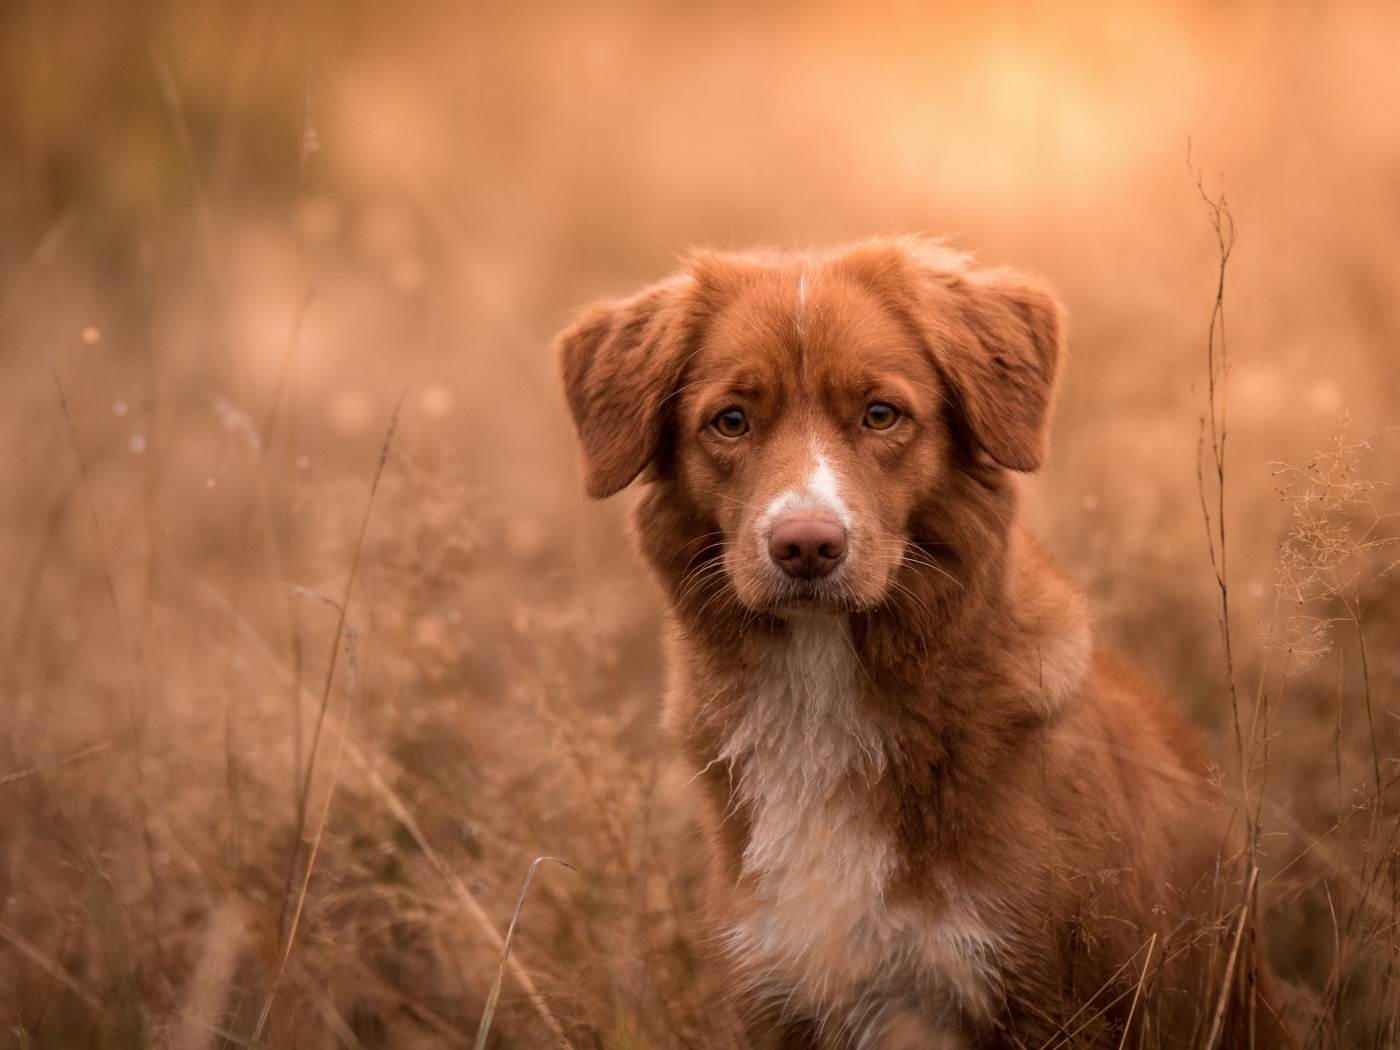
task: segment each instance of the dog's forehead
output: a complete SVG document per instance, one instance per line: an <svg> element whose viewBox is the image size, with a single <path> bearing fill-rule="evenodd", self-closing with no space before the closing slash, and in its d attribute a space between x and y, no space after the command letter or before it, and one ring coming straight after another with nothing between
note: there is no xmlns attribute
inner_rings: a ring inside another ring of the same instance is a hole
<svg viewBox="0 0 1400 1050"><path fill-rule="evenodd" d="M694 379L732 382L739 386L760 389L799 384L830 388L867 383L887 372L921 371L926 362L916 339L893 307L872 290L846 274L823 267L774 267L759 268L718 304L694 364Z"/></svg>

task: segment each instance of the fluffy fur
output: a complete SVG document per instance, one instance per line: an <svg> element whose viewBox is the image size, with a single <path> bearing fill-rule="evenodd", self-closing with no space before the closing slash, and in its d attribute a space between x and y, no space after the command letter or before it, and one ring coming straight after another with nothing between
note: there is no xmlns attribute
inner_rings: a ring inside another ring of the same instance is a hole
<svg viewBox="0 0 1400 1050"><path fill-rule="evenodd" d="M1190 1046L1203 1039L1218 1000L1227 1004L1223 1046L1288 1046L1251 921L1231 969L1244 873L1192 734L1158 697L1092 644L1084 602L1017 522L1015 473L1037 469L1046 455L1049 410L1063 353L1062 309L1044 286L1005 271L976 271L965 258L923 240L871 241L828 253L696 254L681 274L625 300L594 304L556 342L591 496L606 497L644 476L635 533L670 607L667 725L696 772L711 841L710 915L719 973L757 1045L883 1047ZM847 553L835 572L811 580L783 573L768 552L772 524L784 515L819 515L844 527ZM894 407L897 422L877 429L865 422L872 402ZM740 411L747 429L726 435L717 420Z"/></svg>

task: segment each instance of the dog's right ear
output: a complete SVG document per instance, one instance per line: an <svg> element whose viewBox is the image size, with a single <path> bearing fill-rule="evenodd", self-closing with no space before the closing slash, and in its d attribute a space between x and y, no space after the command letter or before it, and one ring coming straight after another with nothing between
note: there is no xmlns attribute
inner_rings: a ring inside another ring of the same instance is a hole
<svg viewBox="0 0 1400 1050"><path fill-rule="evenodd" d="M652 286L625 300L604 300L587 307L575 322L556 337L554 347L562 374L565 392L583 453L586 492L596 500L615 494L636 478L660 450L664 436L666 403L678 386L690 339L690 295L694 282L690 275L681 275Z"/></svg>

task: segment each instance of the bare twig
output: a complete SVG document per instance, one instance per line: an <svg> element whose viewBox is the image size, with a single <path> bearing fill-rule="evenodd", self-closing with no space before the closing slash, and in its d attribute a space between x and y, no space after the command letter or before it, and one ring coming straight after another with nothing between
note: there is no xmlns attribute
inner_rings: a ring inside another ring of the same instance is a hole
<svg viewBox="0 0 1400 1050"><path fill-rule="evenodd" d="M1188 142L1187 164L1192 173L1199 196L1204 203L1216 238L1218 261L1216 284L1207 336L1207 410L1200 420L1197 455L1198 492L1208 540L1208 551L1220 598L1220 624L1225 654L1228 687L1231 701L1237 754L1241 768L1242 786L1248 795L1247 762L1239 708L1230 621L1226 525L1226 460L1229 359L1226 339L1225 286L1228 265L1236 240L1236 225L1224 193L1213 199L1205 188L1201 168L1191 168L1190 147ZM1212 519L1205 476L1205 452L1208 435L1214 485L1215 513Z"/></svg>
<svg viewBox="0 0 1400 1050"><path fill-rule="evenodd" d="M534 874L539 865L545 861L553 861L575 870L574 866L555 857L543 856L535 858L528 870L517 901L502 947L502 957L482 1015L475 1044L475 1050L484 1050L501 988L502 981L509 957L514 934Z"/></svg>
<svg viewBox="0 0 1400 1050"><path fill-rule="evenodd" d="M1205 1050L1214 1050L1219 1038L1225 1010L1229 1000L1230 987L1234 977L1234 973L1258 874L1258 868L1251 865L1243 896L1240 905L1230 952L1228 956L1220 992L1216 1005L1211 1026L1205 1045Z"/></svg>
<svg viewBox="0 0 1400 1050"><path fill-rule="evenodd" d="M1143 985L1146 979L1147 971L1151 961L1152 953L1158 935L1154 933L1148 943L1146 956L1144 960L1143 968L1135 988L1134 995L1119 1044L1119 1050L1125 1050L1132 1022Z"/></svg>
<svg viewBox="0 0 1400 1050"><path fill-rule="evenodd" d="M50 769L78 761L107 750L112 746L110 742L102 742L82 749L72 754L46 764L22 769L0 776L0 787L22 779L45 772Z"/></svg>
<svg viewBox="0 0 1400 1050"><path fill-rule="evenodd" d="M336 664L343 638L347 644L347 662L354 658L353 631L346 630L346 616L350 609L350 598L360 561L360 554L364 547L364 536L370 526L370 516L374 510L374 498L379 489L379 480L384 474L384 466L389 457L389 446L393 441L393 433L399 425L399 413L403 406L403 399L401 395L379 453L379 462L370 485L370 496L365 502L364 512L350 558L350 571L346 575L346 586L336 622L336 629L330 649L330 660L321 694L321 709L316 717L316 731L311 743L311 753L307 761L307 775L302 783L301 797L305 799L311 790L311 777L315 773L316 757L330 704L330 690L336 678ZM342 732L326 798L307 863L287 937L276 978L258 1019L258 1027L253 1032L253 1040L261 1035L282 977L287 969L287 962L297 931L316 859L316 853L321 847L321 838L330 809L330 801L334 794L346 737L350 730L350 714L349 701L353 699L354 672L351 666L346 712L346 723ZM298 826L287 874L289 883L283 891L283 906L281 912L285 915L293 877L305 831L304 826Z"/></svg>
<svg viewBox="0 0 1400 1050"><path fill-rule="evenodd" d="M256 1041L261 1035L287 967L304 907L312 875L339 777L339 771L347 740L353 700L354 632L347 629L345 644L347 652L347 666L350 670L345 717L324 802L301 883L294 911L277 972L264 1004L252 1038Z"/></svg>
<svg viewBox="0 0 1400 1050"><path fill-rule="evenodd" d="M320 741L328 708L354 583L377 491L398 422L403 400L401 395L385 437L365 508L353 549L343 597L338 606L338 618L315 726L300 793L303 804L299 809L299 820L289 865L287 885L284 889L283 908L284 913L301 847L304 830L304 802L310 790Z"/></svg>

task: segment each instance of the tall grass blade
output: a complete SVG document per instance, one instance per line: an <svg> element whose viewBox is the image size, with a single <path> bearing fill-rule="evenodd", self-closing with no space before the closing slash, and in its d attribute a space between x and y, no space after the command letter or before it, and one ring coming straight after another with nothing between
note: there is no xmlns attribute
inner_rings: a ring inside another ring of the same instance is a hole
<svg viewBox="0 0 1400 1050"><path fill-rule="evenodd" d="M520 892L515 909L504 940L502 956L481 1020L475 1044L475 1050L484 1050L497 1004L505 971L518 921L534 874L539 865L545 861L554 861L572 869L575 867L555 857L543 856L536 858L529 868Z"/></svg>

